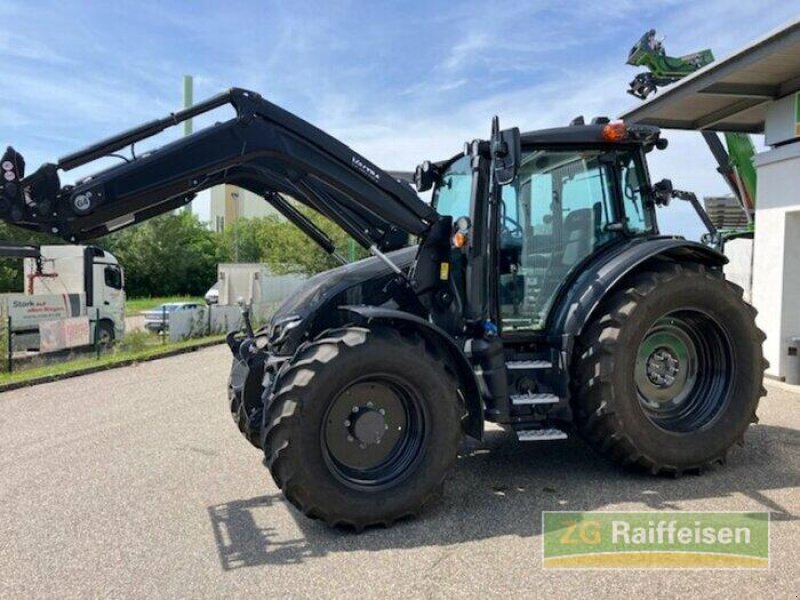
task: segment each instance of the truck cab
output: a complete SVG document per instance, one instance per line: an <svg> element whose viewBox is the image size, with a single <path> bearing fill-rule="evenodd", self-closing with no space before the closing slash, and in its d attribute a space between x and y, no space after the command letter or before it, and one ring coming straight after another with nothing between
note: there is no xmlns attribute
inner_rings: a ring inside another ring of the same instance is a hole
<svg viewBox="0 0 800 600"><path fill-rule="evenodd" d="M25 296L59 296L64 298L64 305L69 307L64 316L88 316L92 325L97 324L99 340L105 344L124 335L124 310L125 306L124 273L116 258L109 252L95 246L46 245L40 247L40 258L25 258ZM93 329L90 333L93 340L95 334Z"/></svg>

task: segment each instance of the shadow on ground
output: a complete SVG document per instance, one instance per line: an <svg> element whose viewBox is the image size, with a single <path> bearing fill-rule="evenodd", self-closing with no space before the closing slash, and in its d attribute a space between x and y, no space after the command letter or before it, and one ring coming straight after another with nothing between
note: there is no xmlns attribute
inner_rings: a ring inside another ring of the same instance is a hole
<svg viewBox="0 0 800 600"><path fill-rule="evenodd" d="M488 432L484 443L465 443L455 471L446 484L444 498L427 508L418 518L401 522L390 529L371 529L359 535L307 519L287 503L279 493L225 503L208 509L221 563L225 570L272 564L293 564L340 551L369 551L437 545L444 546L501 536L532 536L540 533L542 510L602 510L610 505L629 504L632 510L662 510L696 508L690 504L693 500L716 499L712 507L719 510L731 509L724 500L737 494L749 498L748 509L772 511L772 521L793 520L799 518L769 498L767 491L800 486L800 430L757 425L747 433L747 446L732 451L727 466L702 475L677 478L654 477L617 468L578 440L521 444L510 434L499 431ZM294 519L286 519L287 510Z"/></svg>

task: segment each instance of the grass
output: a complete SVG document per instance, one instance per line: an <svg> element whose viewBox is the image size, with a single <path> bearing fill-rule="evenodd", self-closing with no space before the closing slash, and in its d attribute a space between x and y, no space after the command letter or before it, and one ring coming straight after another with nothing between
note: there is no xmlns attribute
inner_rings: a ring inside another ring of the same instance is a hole
<svg viewBox="0 0 800 600"><path fill-rule="evenodd" d="M125 315L129 316L138 315L141 311L150 310L164 303L183 302L199 302L204 304L205 300L201 297L183 296L171 296L167 297L149 297L126 299Z"/></svg>
<svg viewBox="0 0 800 600"><path fill-rule="evenodd" d="M111 367L115 364L147 360L180 349L186 349L207 344L214 341L222 342L225 336L217 335L164 344L154 344L143 347L139 344L135 344L135 348L127 349L121 348L102 356L98 359L94 357L85 357L61 363L47 365L11 373L0 373L0 385L23 382L37 379L41 377L56 377L87 369L101 367Z"/></svg>

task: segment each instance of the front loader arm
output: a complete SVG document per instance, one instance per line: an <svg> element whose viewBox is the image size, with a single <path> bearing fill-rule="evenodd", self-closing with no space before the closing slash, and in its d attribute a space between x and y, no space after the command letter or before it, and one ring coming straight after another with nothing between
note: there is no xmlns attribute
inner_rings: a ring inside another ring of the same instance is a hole
<svg viewBox="0 0 800 600"><path fill-rule="evenodd" d="M30 230L50 232L72 243L91 239L164 213L189 202L200 191L221 183L233 183L262 196L285 216L324 246L319 230L286 202L281 194L287 194L333 220L365 247L384 248L398 232L423 236L437 219L437 213L421 200L407 184L398 181L337 140L294 115L248 91L235 88L195 106L128 131L61 158L57 164L47 164L25 177L23 157L9 147L2 161L4 178L0 183L0 219ZM229 103L237 110L234 118L199 131L147 153L78 181L74 186L60 184L59 171L67 171L113 153L140 140L154 136L169 127Z"/></svg>

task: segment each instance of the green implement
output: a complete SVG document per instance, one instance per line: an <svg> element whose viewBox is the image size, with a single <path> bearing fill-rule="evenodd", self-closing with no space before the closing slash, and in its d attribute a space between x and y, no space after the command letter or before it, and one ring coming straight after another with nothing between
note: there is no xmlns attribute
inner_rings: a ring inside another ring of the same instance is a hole
<svg viewBox="0 0 800 600"><path fill-rule="evenodd" d="M656 92L658 87L672 83L714 61L714 57L710 49L706 49L679 57L671 57L666 55L661 39L657 39L655 30L651 29L643 35L630 51L627 62L628 65L645 67L650 71L638 74L630 84L629 93L641 99L646 99L650 93Z"/></svg>
<svg viewBox="0 0 800 600"><path fill-rule="evenodd" d="M755 208L757 175L753 160L755 153L755 148L750 136L745 133L725 132L725 138L729 156L729 164L734 174L739 193L739 197L745 210L752 212Z"/></svg>
<svg viewBox="0 0 800 600"><path fill-rule="evenodd" d="M638 74L629 85L628 93L644 100L659 87L673 83L681 79L714 61L713 52L708 49L678 57L667 56L662 41L656 38L656 29L651 29L638 40L629 53L627 65L647 67L648 72ZM756 200L757 176L753 161L755 150L751 137L745 133L726 132L724 146L717 132L703 130L702 134L717 162L718 170L741 205L750 224L746 231L751 231ZM741 233L737 228L728 230L724 225L720 233L724 238Z"/></svg>

